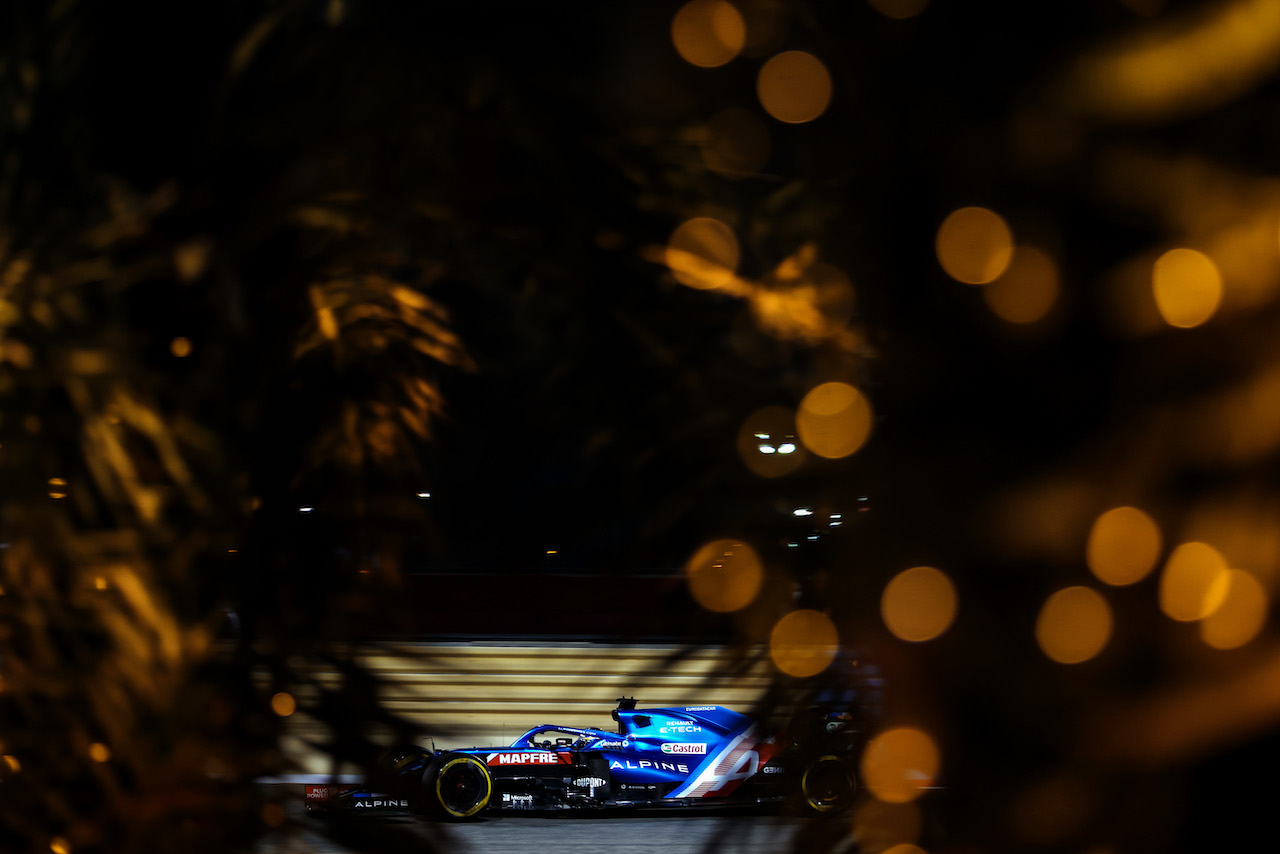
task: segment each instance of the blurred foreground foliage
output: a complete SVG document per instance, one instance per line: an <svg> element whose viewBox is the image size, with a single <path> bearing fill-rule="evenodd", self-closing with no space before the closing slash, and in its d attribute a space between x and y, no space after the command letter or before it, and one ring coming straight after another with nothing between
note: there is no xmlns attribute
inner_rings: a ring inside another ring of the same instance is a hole
<svg viewBox="0 0 1280 854"><path fill-rule="evenodd" d="M715 536L754 537L768 566L765 596L733 618L741 642L762 642L779 614L797 605L828 610L846 642L876 648L891 675L891 719L926 727L942 748L945 791L924 801L936 850L1173 850L1245 837L1265 820L1263 789L1244 782L1249 757L1277 758L1276 645L1270 630L1239 651L1213 651L1156 612L1151 582L1110 592L1117 631L1099 659L1069 668L1046 660L1033 643L1037 609L1054 588L1090 582L1082 561L1090 522L1110 506L1137 503L1155 514L1168 542L1208 538L1274 592L1280 571L1276 538L1275 294L1280 286L1275 4L1260 1L939 4L901 22L860 3L741 4L772 9L791 25L780 40L826 57L837 99L813 126L775 125L768 168L733 180L707 169L700 147L711 110L750 103L755 59L712 70L683 67L668 46L669 4L116 3L65 0L0 10L0 471L4 552L0 588L0 811L6 851L246 851L287 816L250 782L286 770L276 695L296 692L310 663L344 674L306 710L329 727L333 759L368 768L378 750L370 731L412 738L410 725L381 708L347 644L395 626L407 602L395 595L408 542L437 555L475 546L479 560L520 560L532 534L589 532L597 573L657 562ZM964 204L988 205L1061 261L1062 297L1044 322L1016 328L992 317L975 291L945 279L932 252L938 222ZM764 480L741 466L734 439L747 416L836 378L864 387L879 413L871 443L850 460L809 460L792 476ZM1142 290L1156 254L1187 243L1214 254L1227 284L1222 313L1202 329L1167 330ZM943 567L960 589L960 620L941 640L912 646L880 629L879 595L890 576L917 563ZM716 215L742 236L743 260L731 277L686 288L653 263L675 222ZM428 516L416 493L446 477L519 521L504 536L469 540ZM778 510L806 503L855 513L866 495L872 511L853 534L792 556ZM856 287L858 310L801 280L821 261L844 269ZM842 818L813 832L813 845L839 849L850 837ZM380 851L421 849L417 837L348 840ZM808 686L779 679L782 706ZM576 458L572 474L529 461ZM447 458L470 432L472 457Z"/></svg>
<svg viewBox="0 0 1280 854"><path fill-rule="evenodd" d="M289 769L279 744L287 702L308 663L326 662L346 675L307 709L331 728L333 757L367 768L379 747L365 738L371 722L397 730L343 644L395 623L396 540L421 521L419 452L442 410L438 371L472 366L444 311L426 292L459 220L430 193L447 193L443 124L460 111L463 96L419 74L421 92L379 91L416 50L380 53L381 32L334 30L308 5L70 3L6 6L0 67L5 106L0 271L4 564L3 587L3 823L6 851L244 851L287 815L251 782ZM299 505L318 504L324 524L299 530Z"/></svg>

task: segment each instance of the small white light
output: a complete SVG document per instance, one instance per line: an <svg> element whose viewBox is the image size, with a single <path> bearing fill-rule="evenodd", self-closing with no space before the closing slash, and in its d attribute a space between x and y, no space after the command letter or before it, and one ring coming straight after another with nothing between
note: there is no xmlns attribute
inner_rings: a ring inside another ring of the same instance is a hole
<svg viewBox="0 0 1280 854"><path fill-rule="evenodd" d="M838 513L830 513L830 519L835 520L839 520L842 518L842 514Z"/></svg>
<svg viewBox="0 0 1280 854"><path fill-rule="evenodd" d="M838 520L834 520L829 523L829 527L840 527L842 524L842 522Z"/></svg>
<svg viewBox="0 0 1280 854"><path fill-rule="evenodd" d="M768 433L758 432L753 435L760 440L766 440L770 438L770 434Z"/></svg>
<svg viewBox="0 0 1280 854"><path fill-rule="evenodd" d="M795 542L788 542L788 544L787 544L789 548L797 548L799 547L799 543Z"/></svg>
<svg viewBox="0 0 1280 854"><path fill-rule="evenodd" d="M796 444L789 442L785 442L778 446L778 453L783 454L792 454L796 449Z"/></svg>
<svg viewBox="0 0 1280 854"><path fill-rule="evenodd" d="M773 454L776 450L773 446L769 444L761 443L758 447L759 452L763 454Z"/></svg>
<svg viewBox="0 0 1280 854"><path fill-rule="evenodd" d="M805 517L813 515L812 509L803 507L799 507L793 511L793 515L797 517Z"/></svg>
<svg viewBox="0 0 1280 854"><path fill-rule="evenodd" d="M298 508L300 513L309 513L313 511L314 507L310 506L302 506Z"/></svg>
<svg viewBox="0 0 1280 854"><path fill-rule="evenodd" d="M431 497L431 492L421 491L416 493L417 497L421 499L427 499Z"/></svg>
<svg viewBox="0 0 1280 854"><path fill-rule="evenodd" d="M809 535L807 539L811 541L815 541L819 539L819 535L813 534L815 535Z"/></svg>

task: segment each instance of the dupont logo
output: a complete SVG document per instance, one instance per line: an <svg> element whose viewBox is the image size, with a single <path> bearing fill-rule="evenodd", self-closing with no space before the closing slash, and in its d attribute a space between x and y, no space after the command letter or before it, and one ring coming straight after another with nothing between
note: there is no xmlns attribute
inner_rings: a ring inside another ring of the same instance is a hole
<svg viewBox="0 0 1280 854"><path fill-rule="evenodd" d="M305 792L306 799L311 800L325 800L329 798L329 786L313 785L306 785Z"/></svg>
<svg viewBox="0 0 1280 854"><path fill-rule="evenodd" d="M568 754L548 752L507 752L490 754L487 758L487 765L492 766L521 765L542 765L571 764Z"/></svg>
<svg viewBox="0 0 1280 854"><path fill-rule="evenodd" d="M705 754L708 746L704 743L664 743L660 746L663 753L670 754Z"/></svg>

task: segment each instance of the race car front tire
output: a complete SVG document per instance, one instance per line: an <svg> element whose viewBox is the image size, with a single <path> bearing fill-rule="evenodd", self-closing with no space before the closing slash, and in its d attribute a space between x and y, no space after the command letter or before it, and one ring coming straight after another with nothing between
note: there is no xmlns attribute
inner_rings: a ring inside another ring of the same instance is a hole
<svg viewBox="0 0 1280 854"><path fill-rule="evenodd" d="M429 771L425 781L430 802L444 817L451 819L466 819L474 817L489 804L493 790L492 778L485 764L475 757L467 754L444 756L440 764Z"/></svg>
<svg viewBox="0 0 1280 854"><path fill-rule="evenodd" d="M852 771L844 760L834 755L826 755L818 758L809 764L800 779L800 797L802 809L811 814L829 813L847 809L852 803L858 787Z"/></svg>

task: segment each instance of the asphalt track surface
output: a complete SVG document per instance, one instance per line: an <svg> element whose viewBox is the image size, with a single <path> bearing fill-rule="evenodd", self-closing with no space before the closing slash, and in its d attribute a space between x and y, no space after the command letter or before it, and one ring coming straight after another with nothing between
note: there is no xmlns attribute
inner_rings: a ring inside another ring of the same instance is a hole
<svg viewBox="0 0 1280 854"><path fill-rule="evenodd" d="M369 822L383 822L383 828L409 832L422 837L424 851L432 850L480 854L487 852L519 852L523 854L584 854L605 851L619 851L628 854L693 854L704 851L726 854L780 854L792 850L805 823L794 818L737 813L720 815L625 814L595 817L561 815L541 816L502 816L474 822L441 824L408 817L369 818ZM324 837L319 820L298 815L298 832L267 839L258 850L259 854L333 854L350 850ZM369 838L377 838L377 826L371 823Z"/></svg>

